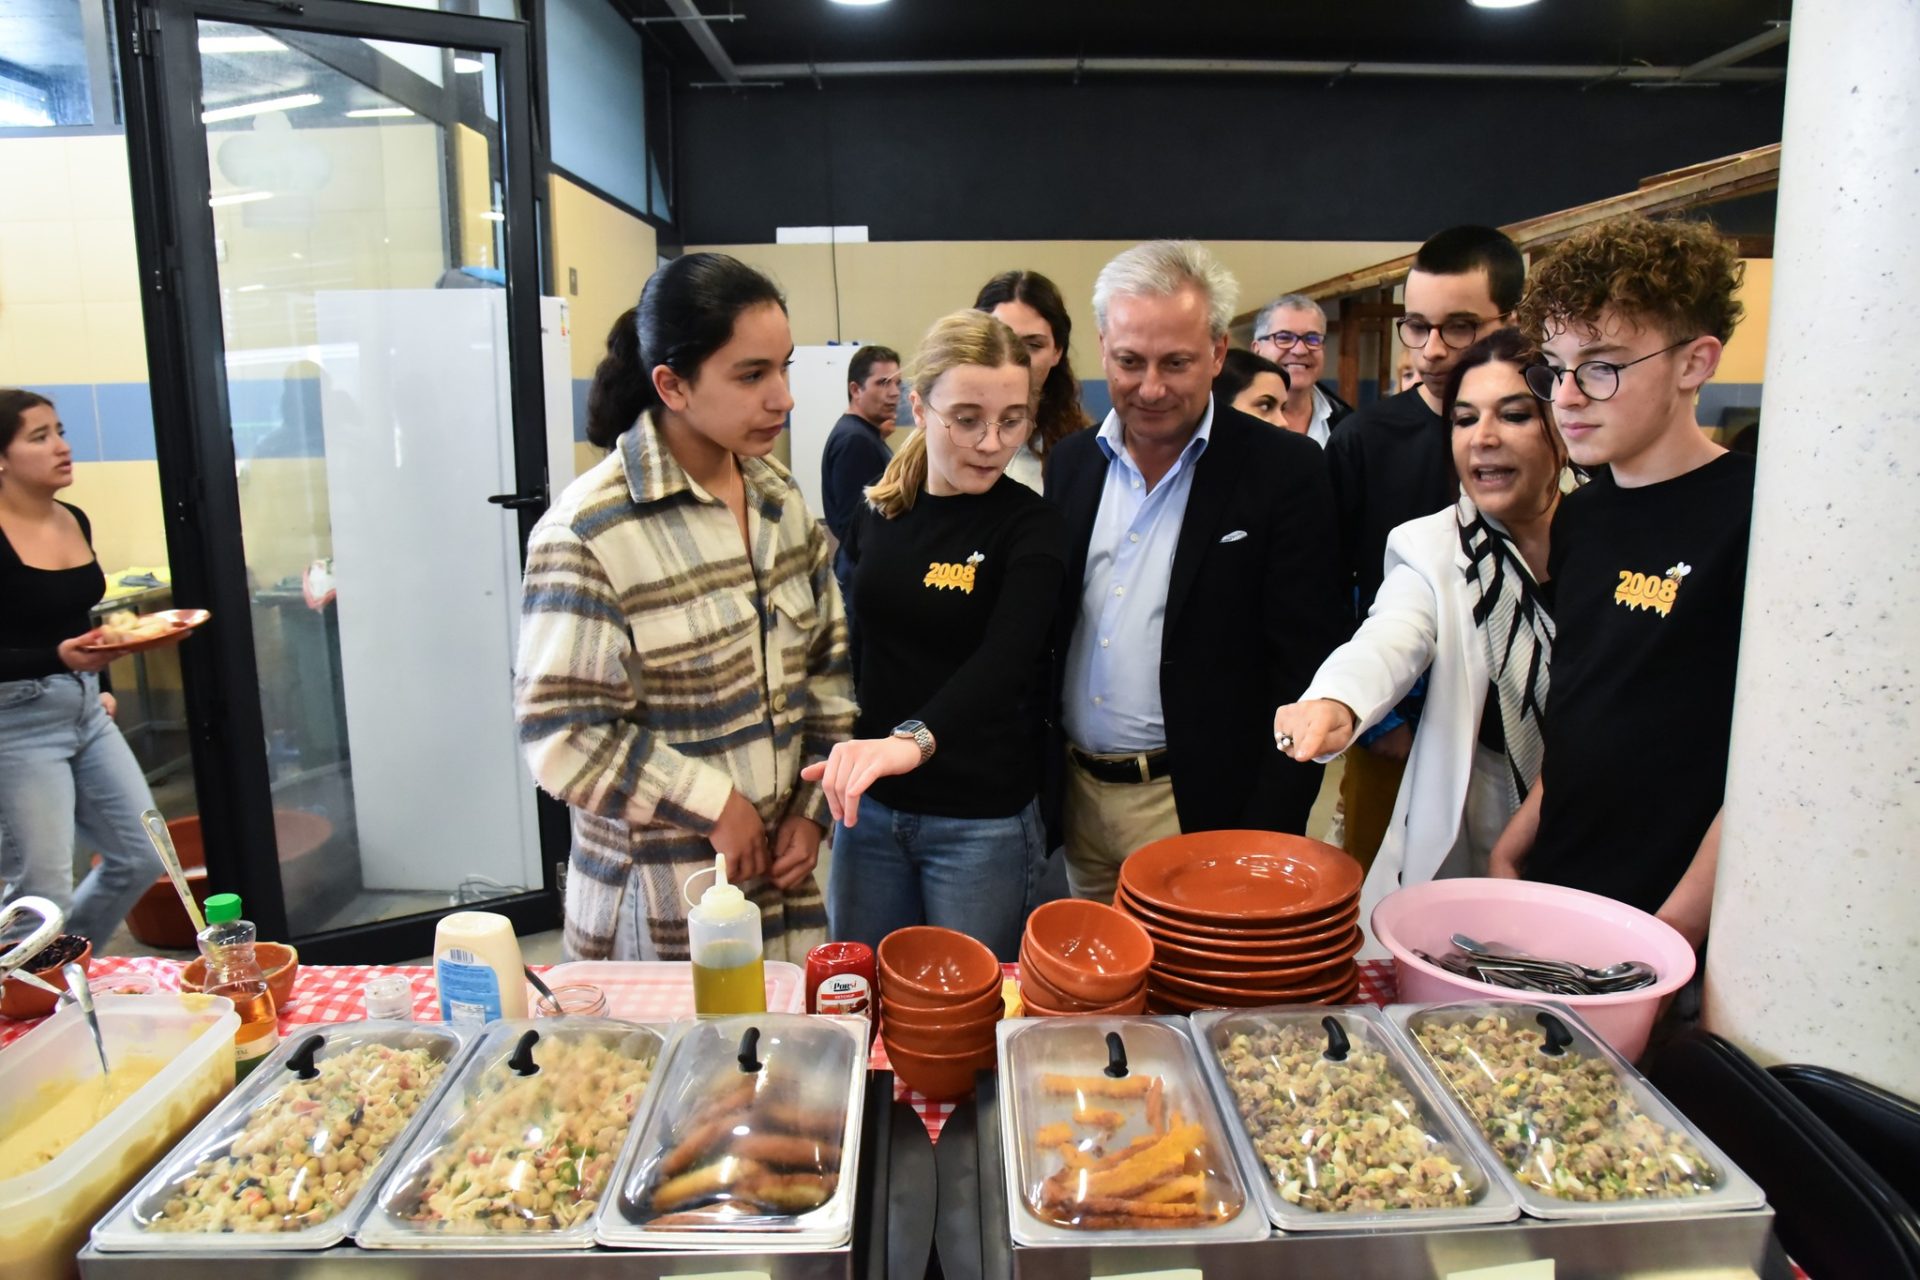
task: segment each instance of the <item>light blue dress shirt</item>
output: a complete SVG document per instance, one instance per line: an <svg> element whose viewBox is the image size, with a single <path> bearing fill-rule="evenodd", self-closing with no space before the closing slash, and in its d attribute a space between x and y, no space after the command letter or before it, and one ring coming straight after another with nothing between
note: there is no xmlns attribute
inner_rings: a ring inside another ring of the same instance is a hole
<svg viewBox="0 0 1920 1280"><path fill-rule="evenodd" d="M1094 754L1155 750L1166 744L1159 678L1163 627L1171 569L1191 489L1195 463L1208 444L1213 417L1211 397L1196 433L1169 471L1149 491L1141 471L1125 447L1119 416L1111 410L1099 429L1097 444L1110 461L1090 539L1079 616L1069 648L1063 688L1063 724L1070 742Z"/></svg>

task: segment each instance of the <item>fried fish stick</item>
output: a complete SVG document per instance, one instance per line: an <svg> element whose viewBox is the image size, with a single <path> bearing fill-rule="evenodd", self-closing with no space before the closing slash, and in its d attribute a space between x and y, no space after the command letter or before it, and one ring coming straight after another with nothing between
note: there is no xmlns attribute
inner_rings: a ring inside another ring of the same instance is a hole
<svg viewBox="0 0 1920 1280"><path fill-rule="evenodd" d="M1136 1199L1140 1202L1148 1204L1167 1204L1179 1202L1198 1203L1198 1199L1205 1189L1206 1181L1204 1175L1188 1173L1173 1178L1140 1194Z"/></svg>
<svg viewBox="0 0 1920 1280"><path fill-rule="evenodd" d="M1074 1124L1111 1131L1121 1128L1125 1123L1125 1117L1115 1110L1082 1106L1076 1108L1073 1114Z"/></svg>
<svg viewBox="0 0 1920 1280"><path fill-rule="evenodd" d="M1043 1147L1051 1147L1063 1144L1071 1144L1074 1140L1071 1126L1065 1123L1057 1123L1045 1126L1036 1131L1034 1137L1035 1145Z"/></svg>
<svg viewBox="0 0 1920 1280"><path fill-rule="evenodd" d="M1157 1134L1166 1130L1166 1116L1163 1083L1160 1078L1154 1077L1145 1096L1146 1121L1149 1129Z"/></svg>
<svg viewBox="0 0 1920 1280"><path fill-rule="evenodd" d="M1048 1073L1041 1076L1041 1091L1054 1094L1078 1094L1113 1099L1142 1098L1157 1077L1131 1076L1116 1079L1100 1075L1080 1076Z"/></svg>
<svg viewBox="0 0 1920 1280"><path fill-rule="evenodd" d="M1092 1173L1085 1178L1084 1195L1088 1198L1129 1196L1164 1179L1167 1174L1183 1169L1188 1153L1203 1141L1204 1131L1200 1125L1186 1125L1172 1130L1146 1150L1113 1168Z"/></svg>
<svg viewBox="0 0 1920 1280"><path fill-rule="evenodd" d="M670 1212L687 1206L731 1188L736 1184L761 1175L765 1170L758 1163L727 1156L678 1177L664 1180L653 1194L652 1207L659 1212Z"/></svg>

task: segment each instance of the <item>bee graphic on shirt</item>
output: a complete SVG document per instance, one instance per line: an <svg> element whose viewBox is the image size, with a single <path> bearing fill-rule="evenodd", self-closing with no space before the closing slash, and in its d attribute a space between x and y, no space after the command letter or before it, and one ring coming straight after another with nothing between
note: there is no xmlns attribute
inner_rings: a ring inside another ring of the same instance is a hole
<svg viewBox="0 0 1920 1280"><path fill-rule="evenodd" d="M1664 617L1669 616L1682 584L1693 568L1683 560L1669 567L1664 575L1657 576L1628 570L1618 571L1619 582L1614 593L1614 601L1631 609L1648 609Z"/></svg>
<svg viewBox="0 0 1920 1280"><path fill-rule="evenodd" d="M984 554L976 550L963 563L931 563L923 579L923 586L944 590L948 589L959 590L969 595L973 592L978 567L985 559Z"/></svg>

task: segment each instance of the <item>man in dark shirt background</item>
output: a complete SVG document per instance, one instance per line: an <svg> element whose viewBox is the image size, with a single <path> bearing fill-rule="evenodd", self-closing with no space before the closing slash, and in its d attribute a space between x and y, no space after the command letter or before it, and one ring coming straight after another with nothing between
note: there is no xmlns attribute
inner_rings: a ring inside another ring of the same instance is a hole
<svg viewBox="0 0 1920 1280"><path fill-rule="evenodd" d="M825 519L836 541L834 571L844 598L851 584L852 563L844 547L850 527L864 499L864 489L878 480L893 456L885 441L893 431L900 397L900 357L896 351L880 345L864 345L855 352L848 369L848 409L830 431L822 453L820 494Z"/></svg>
<svg viewBox="0 0 1920 1280"><path fill-rule="evenodd" d="M1366 617L1382 581L1385 544L1393 527L1451 505L1459 493L1451 462L1450 428L1438 413L1447 377L1466 349L1507 322L1519 302L1525 279L1525 260L1509 238L1494 228L1462 225L1436 234L1420 247L1404 287L1405 314L1396 324L1419 378L1414 387L1357 410L1336 427L1327 446L1346 572L1354 587L1355 623ZM1360 740L1363 751L1349 752L1342 777L1346 850L1367 866L1384 835L1412 740L1412 709L1404 704Z"/></svg>

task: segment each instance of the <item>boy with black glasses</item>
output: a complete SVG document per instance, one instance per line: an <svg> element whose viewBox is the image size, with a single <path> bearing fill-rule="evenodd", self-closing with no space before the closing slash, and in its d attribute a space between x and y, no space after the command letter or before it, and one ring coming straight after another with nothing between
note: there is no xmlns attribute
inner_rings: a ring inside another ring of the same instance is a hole
<svg viewBox="0 0 1920 1280"><path fill-rule="evenodd" d="M1590 483L1564 500L1553 524L1550 563L1557 630L1541 778L1492 855L1494 875L1516 875L1596 891L1658 915L1700 946L1707 935L1727 760L1754 483L1754 460L1713 443L1696 422L1695 403L1744 309L1736 297L1744 270L1733 244L1705 224L1628 215L1584 229L1537 266L1518 320L1543 345L1548 364L1528 371L1529 387L1550 400L1573 461L1596 472Z"/></svg>
<svg viewBox="0 0 1920 1280"><path fill-rule="evenodd" d="M1334 429L1327 447L1346 575L1354 587L1355 623L1366 617L1381 584L1387 536L1396 526L1450 506L1458 497L1448 425L1438 412L1447 377L1468 346L1502 326L1519 301L1525 280L1525 261L1508 236L1491 227L1460 226L1435 234L1417 253L1404 288L1405 313L1397 325L1420 379L1414 387L1359 409ZM1346 850L1368 866L1384 834L1412 740L1414 707L1404 704L1359 740L1366 750L1349 752L1342 777Z"/></svg>

